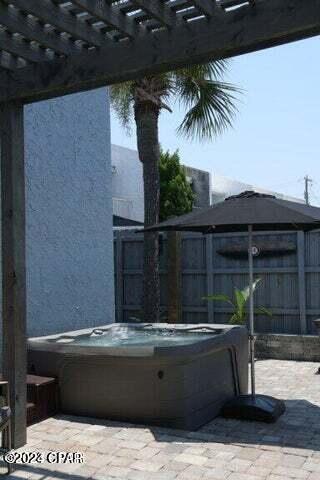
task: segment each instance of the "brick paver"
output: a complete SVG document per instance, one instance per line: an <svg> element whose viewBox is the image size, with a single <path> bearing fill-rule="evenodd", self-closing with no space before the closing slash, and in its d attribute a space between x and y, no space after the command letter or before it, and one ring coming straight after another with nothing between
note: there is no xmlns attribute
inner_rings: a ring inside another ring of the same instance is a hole
<svg viewBox="0 0 320 480"><path fill-rule="evenodd" d="M139 480L320 480L320 376L315 375L318 365L313 363L268 360L257 362L257 391L286 399L287 412L277 423L270 425L217 418L196 432L186 432L168 429L137 426L122 423L75 417L59 416L28 428L28 445L21 450L34 451L53 451L84 452L84 465L51 465L47 463L20 467L11 475L12 479L27 478L38 480L108 480L112 479Z"/></svg>

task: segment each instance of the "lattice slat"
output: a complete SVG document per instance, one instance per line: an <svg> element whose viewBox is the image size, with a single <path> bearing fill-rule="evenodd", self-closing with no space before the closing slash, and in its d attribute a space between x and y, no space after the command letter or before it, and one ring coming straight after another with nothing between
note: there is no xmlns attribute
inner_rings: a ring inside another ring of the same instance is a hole
<svg viewBox="0 0 320 480"><path fill-rule="evenodd" d="M217 5L215 0L1 0L0 5L0 27L3 31L0 44L0 48L7 46L6 52L13 54L18 54L27 61L38 62L54 60L55 56L73 56L94 48L104 48L112 41L117 42L127 39L134 42L138 38L149 35L163 28L170 30L185 22L197 20L203 16L210 17L213 13ZM21 35L21 41L17 41L15 34ZM34 41L40 48L34 48Z"/></svg>
<svg viewBox="0 0 320 480"><path fill-rule="evenodd" d="M138 34L138 28L136 24L127 16L123 13L115 6L111 6L98 0L73 0L73 4L77 6L84 11L89 13L95 18L100 21L102 21L107 25L111 26L127 36L132 39Z"/></svg>
<svg viewBox="0 0 320 480"><path fill-rule="evenodd" d="M79 53L81 50L71 42L65 39L54 31L40 23L37 19L24 15L18 10L12 7L8 7L0 4L0 24L6 27L6 29L12 33L19 33L30 41L35 41L45 48L50 48L58 54L65 55L70 55Z"/></svg>
<svg viewBox="0 0 320 480"><path fill-rule="evenodd" d="M37 63L43 61L49 61L50 57L44 49L35 48L28 42L27 42L16 34L12 35L2 28L0 28L0 49L4 50L13 55L21 57L28 61Z"/></svg>
<svg viewBox="0 0 320 480"><path fill-rule="evenodd" d="M163 3L158 0L132 0L132 4L136 7L139 8L149 15L152 18L156 20L161 24L167 27L171 28L175 25L176 21L176 15L169 6Z"/></svg>
<svg viewBox="0 0 320 480"><path fill-rule="evenodd" d="M12 55L6 51L1 51L0 49L0 67L6 70L14 70L25 67L27 64L27 62L20 58L13 55Z"/></svg>
<svg viewBox="0 0 320 480"><path fill-rule="evenodd" d="M105 44L106 38L93 28L77 17L58 5L49 0L22 0L4 0L7 2L12 4L22 12L26 14L31 14L43 22L53 26L61 32L66 32L70 34L74 40L81 40L88 43L90 46L100 47Z"/></svg>

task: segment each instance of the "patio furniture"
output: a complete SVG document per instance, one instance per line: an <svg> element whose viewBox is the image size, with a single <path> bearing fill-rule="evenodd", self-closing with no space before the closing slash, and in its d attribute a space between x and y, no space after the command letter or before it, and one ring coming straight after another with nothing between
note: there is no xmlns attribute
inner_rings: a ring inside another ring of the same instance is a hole
<svg viewBox="0 0 320 480"><path fill-rule="evenodd" d="M11 411L9 401L9 382L2 380L0 382L0 423L1 445L1 454L5 455L4 454L11 450L12 446L11 433ZM7 464L4 460L4 462L6 471L1 474L6 474L11 472L11 464Z"/></svg>

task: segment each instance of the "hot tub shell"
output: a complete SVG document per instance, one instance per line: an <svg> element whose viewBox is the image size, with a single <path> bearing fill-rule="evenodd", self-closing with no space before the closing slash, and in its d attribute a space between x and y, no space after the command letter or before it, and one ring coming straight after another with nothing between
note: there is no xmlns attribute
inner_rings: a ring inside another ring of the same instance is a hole
<svg viewBox="0 0 320 480"><path fill-rule="evenodd" d="M112 419L136 423L158 425L177 428L195 430L218 415L224 403L239 394L248 393L248 339L247 330L242 327L226 325L211 325L221 333L215 335L208 333L208 338L188 345L165 346L130 346L116 347L84 346L60 343L62 337L75 337L92 334L92 329L70 332L66 334L28 339L28 371L33 374L57 377L59 382L61 411L67 414ZM179 325L153 324L152 328L184 329L193 325ZM114 324L98 328L105 330L114 328ZM193 327L207 329L208 325L197 325ZM131 324L121 324L133 329L138 327Z"/></svg>

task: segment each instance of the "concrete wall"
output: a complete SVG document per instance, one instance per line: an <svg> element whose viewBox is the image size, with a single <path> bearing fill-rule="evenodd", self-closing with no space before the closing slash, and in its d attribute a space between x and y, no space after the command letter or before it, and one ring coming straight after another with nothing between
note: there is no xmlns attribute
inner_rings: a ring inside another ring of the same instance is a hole
<svg viewBox="0 0 320 480"><path fill-rule="evenodd" d="M194 208L204 208L208 207L211 203L211 178L210 173L205 171L194 168L193 167L185 166L186 174L191 182L191 186L195 195Z"/></svg>
<svg viewBox="0 0 320 480"><path fill-rule="evenodd" d="M137 151L115 145L112 145L111 150L113 171L112 176L113 213L121 217L140 222L144 222L144 200L143 177L143 168L138 155Z"/></svg>
<svg viewBox="0 0 320 480"><path fill-rule="evenodd" d="M25 110L25 133L27 194L27 276L28 336L48 334L108 323L114 321L114 299L111 179L110 128L108 97L104 88L95 91L73 95L27 106Z"/></svg>
<svg viewBox="0 0 320 480"><path fill-rule="evenodd" d="M274 359L302 361L320 362L320 336L295 335L259 334L256 341L256 357L263 359L270 358Z"/></svg>

